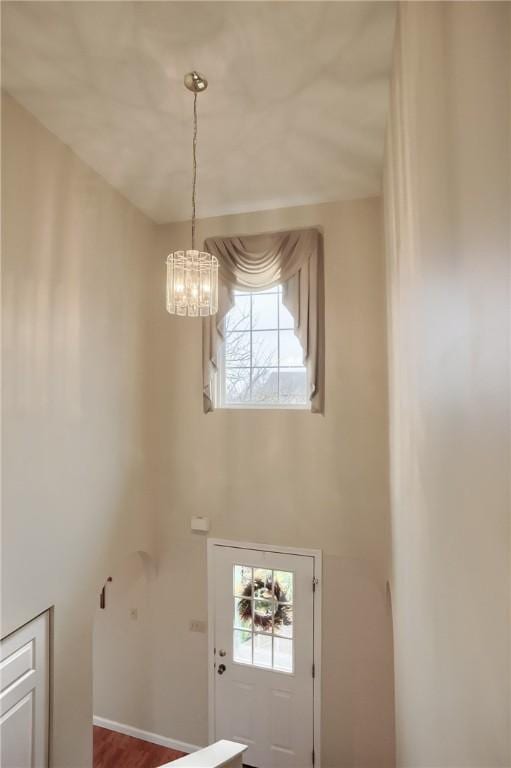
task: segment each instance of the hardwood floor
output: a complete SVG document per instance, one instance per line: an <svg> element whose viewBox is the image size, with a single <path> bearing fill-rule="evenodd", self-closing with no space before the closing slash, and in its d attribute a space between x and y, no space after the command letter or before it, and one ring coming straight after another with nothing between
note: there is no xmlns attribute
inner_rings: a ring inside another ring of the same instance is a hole
<svg viewBox="0 0 511 768"><path fill-rule="evenodd" d="M185 753L157 745L132 737L117 733L101 727L93 726L93 768L155 768L182 757Z"/></svg>

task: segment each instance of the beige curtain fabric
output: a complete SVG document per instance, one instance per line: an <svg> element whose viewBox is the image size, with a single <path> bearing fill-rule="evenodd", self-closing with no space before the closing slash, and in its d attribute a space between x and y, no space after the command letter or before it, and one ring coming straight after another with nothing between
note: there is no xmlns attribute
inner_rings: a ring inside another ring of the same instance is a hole
<svg viewBox="0 0 511 768"><path fill-rule="evenodd" d="M309 378L311 408L312 412L323 412L323 308L322 261L320 234L316 228L242 237L210 238L205 241L205 250L219 258L219 298L217 315L203 320L203 386L204 408L205 413L213 410L213 381L217 368L218 349L223 339L224 318L234 304L233 290L261 291L279 284L283 284L283 302L294 318L295 332L302 345Z"/></svg>

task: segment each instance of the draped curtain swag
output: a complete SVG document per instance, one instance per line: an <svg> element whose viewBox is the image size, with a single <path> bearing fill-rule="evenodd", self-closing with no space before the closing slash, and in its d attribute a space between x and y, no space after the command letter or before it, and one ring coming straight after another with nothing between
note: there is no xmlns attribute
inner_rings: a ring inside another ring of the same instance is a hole
<svg viewBox="0 0 511 768"><path fill-rule="evenodd" d="M323 412L323 294L320 232L315 229L308 229L240 237L216 237L206 239L204 249L219 259L218 315L203 319L203 389L204 409L206 413L214 409L214 379L217 369L217 357L219 346L223 340L224 318L234 304L233 290L263 291L280 283L283 287L283 302L294 318L294 331L301 343L304 355L304 363L308 370L309 392L312 412Z"/></svg>

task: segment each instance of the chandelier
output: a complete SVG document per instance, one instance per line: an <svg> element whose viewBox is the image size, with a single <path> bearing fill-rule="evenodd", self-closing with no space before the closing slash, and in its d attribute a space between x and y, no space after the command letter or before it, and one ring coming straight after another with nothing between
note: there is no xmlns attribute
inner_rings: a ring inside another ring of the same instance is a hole
<svg viewBox="0 0 511 768"><path fill-rule="evenodd" d="M186 74L183 83L194 94L193 111L193 134L192 147L193 169L191 233L191 249L174 251L167 256L167 274L166 307L170 314L193 317L214 315L218 309L218 259L210 253L197 250L195 246L196 214L197 158L197 95L208 87L207 79L196 71Z"/></svg>

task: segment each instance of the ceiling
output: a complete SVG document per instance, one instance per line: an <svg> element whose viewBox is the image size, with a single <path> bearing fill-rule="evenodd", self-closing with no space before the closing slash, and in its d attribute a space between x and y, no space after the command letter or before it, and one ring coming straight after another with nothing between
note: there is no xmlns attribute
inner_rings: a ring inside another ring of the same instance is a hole
<svg viewBox="0 0 511 768"><path fill-rule="evenodd" d="M183 220L190 216L192 94L183 88L183 74L196 68L209 78L210 88L199 96L199 165L198 216L207 216L371 196L380 192L395 5L387 2L54 2L2 2L3 86L28 110L142 211L158 222Z"/></svg>

